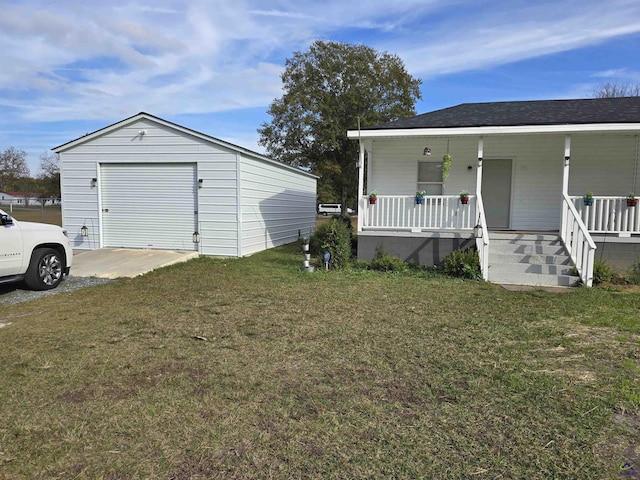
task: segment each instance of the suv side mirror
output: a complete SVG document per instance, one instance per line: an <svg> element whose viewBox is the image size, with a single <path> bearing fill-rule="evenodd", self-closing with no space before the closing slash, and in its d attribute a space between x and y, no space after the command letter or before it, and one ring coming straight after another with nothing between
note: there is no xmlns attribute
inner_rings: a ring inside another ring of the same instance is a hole
<svg viewBox="0 0 640 480"><path fill-rule="evenodd" d="M0 217L0 225L4 226L11 225L13 224L13 220L11 216L3 214L1 214Z"/></svg>

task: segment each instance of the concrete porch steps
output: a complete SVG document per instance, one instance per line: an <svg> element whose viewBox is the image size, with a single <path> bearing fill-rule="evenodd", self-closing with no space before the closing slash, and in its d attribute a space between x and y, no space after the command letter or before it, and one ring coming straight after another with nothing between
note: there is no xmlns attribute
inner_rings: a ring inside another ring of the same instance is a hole
<svg viewBox="0 0 640 480"><path fill-rule="evenodd" d="M573 275L573 265L558 235L530 233L501 233L491 232L489 248L489 281L502 284L542 286L572 286L578 283L579 277Z"/></svg>

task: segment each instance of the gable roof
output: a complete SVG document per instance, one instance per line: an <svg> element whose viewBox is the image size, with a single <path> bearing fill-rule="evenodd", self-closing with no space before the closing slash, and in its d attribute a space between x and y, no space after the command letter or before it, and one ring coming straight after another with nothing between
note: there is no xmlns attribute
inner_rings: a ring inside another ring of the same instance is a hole
<svg viewBox="0 0 640 480"><path fill-rule="evenodd" d="M318 178L317 176L286 164L272 159L254 151L245 148L189 128L180 125L150 114L143 112L137 114L80 137L74 140L68 142L51 149L56 153L60 153L127 125L134 123L139 120L146 119L215 144L266 162L274 164L279 166L313 178Z"/></svg>
<svg viewBox="0 0 640 480"><path fill-rule="evenodd" d="M608 98L561 100L523 101L476 103L467 103L362 129L369 130L432 128L491 127L505 126L566 125L633 123L640 123L640 97L621 97L619 98Z"/></svg>
<svg viewBox="0 0 640 480"><path fill-rule="evenodd" d="M0 194L4 194L13 197L20 199L26 197L32 198L36 198L39 197L39 194L30 192L7 191L0 191Z"/></svg>

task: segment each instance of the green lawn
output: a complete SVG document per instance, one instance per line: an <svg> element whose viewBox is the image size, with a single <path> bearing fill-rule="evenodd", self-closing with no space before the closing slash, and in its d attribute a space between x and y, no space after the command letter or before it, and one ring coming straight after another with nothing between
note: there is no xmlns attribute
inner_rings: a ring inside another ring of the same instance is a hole
<svg viewBox="0 0 640 480"><path fill-rule="evenodd" d="M367 272L300 272L302 256L295 247L284 247L238 260L197 259L143 276L12 306L0 304L0 322L13 324L0 330L0 478L155 478L178 479L229 478L543 478L621 478L619 466L630 461L640 473L640 295L603 289L574 289L570 293L508 292L495 285L433 276L389 275Z"/></svg>
<svg viewBox="0 0 640 480"><path fill-rule="evenodd" d="M51 206L44 206L37 204L27 206L18 206L14 205L11 212L9 205L0 205L0 209L1 209L10 214L16 219L20 221L24 221L44 223L52 224L62 226L61 205Z"/></svg>

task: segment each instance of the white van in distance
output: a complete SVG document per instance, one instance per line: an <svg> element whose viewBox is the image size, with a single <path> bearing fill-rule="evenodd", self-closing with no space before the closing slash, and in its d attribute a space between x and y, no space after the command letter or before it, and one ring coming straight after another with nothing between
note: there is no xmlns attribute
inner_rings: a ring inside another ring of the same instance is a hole
<svg viewBox="0 0 640 480"><path fill-rule="evenodd" d="M327 203L323 204L319 204L317 209L317 213L324 216L331 215L337 215L341 214L341 204L333 203ZM355 212L351 209L347 207L347 213L351 215Z"/></svg>

